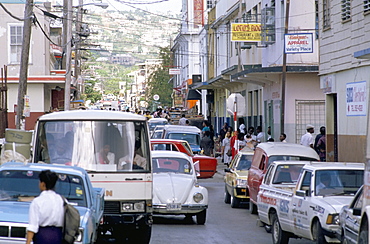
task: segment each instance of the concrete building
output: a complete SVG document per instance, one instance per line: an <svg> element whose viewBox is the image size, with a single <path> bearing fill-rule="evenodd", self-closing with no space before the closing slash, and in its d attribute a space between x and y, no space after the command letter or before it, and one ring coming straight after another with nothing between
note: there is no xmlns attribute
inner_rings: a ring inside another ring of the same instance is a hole
<svg viewBox="0 0 370 244"><path fill-rule="evenodd" d="M300 138L305 132L306 124L314 124L316 129L325 124L325 106L324 95L320 88L318 73L319 52L318 45L318 37L316 29L318 23L316 2L290 2L288 33L297 36L304 34L310 35L311 52L286 54L286 73L283 72L284 62L284 34L286 10L286 1L256 0L250 1L240 0L221 0L216 2L208 1L203 5L211 8L204 12L207 13L205 25L198 29L197 33L190 35L181 31L173 48L176 57L181 57L184 62L174 62L181 70L181 74L177 76L174 86L182 86L182 82L192 74L200 74L202 78L198 83L192 82L190 88L202 90L206 95L201 98L202 107L211 123L215 126L215 130L219 131L223 123L227 122L234 127L232 116L226 110L226 101L231 93L239 93L244 97L246 106L243 117L247 126L262 126L265 132L270 125L272 138L278 139L281 129L281 122L284 121L283 132L287 133L287 141L292 142L299 142ZM261 24L261 41L232 41L232 23ZM199 39L199 51L198 60L190 60L191 55L184 57L180 53L194 53L186 43L190 37L194 38L195 34ZM192 3L197 1L184 0L185 13L195 12ZM282 78L285 74L285 89L282 88ZM285 102L283 118L281 103Z"/></svg>
<svg viewBox="0 0 370 244"><path fill-rule="evenodd" d="M320 67L319 71L320 79L320 87L326 95L326 108L327 158L331 161L344 161L365 162L367 137L366 136L369 132L367 128L369 117L368 109L369 101L370 53L369 34L370 22L370 2L359 0L333 0L331 1L321 1L319 5Z"/></svg>
<svg viewBox="0 0 370 244"><path fill-rule="evenodd" d="M43 29L46 34L50 36L50 18L45 16L40 9L47 10L50 8L46 5L37 4L38 8L34 7L34 13L41 26L33 26L32 30L28 71L28 80L27 93L29 104L29 108L27 108L25 129L34 129L35 122L38 117L48 111L54 108L62 108L64 105L64 93L63 89L65 81L64 72L55 69L57 62L61 55L61 48L51 44L42 31ZM17 103L21 52L22 48L23 30L23 23L11 17L2 9L0 9L0 43L2 47L0 50L0 67L7 66L8 88L8 124L8 128L15 128L15 117L14 108ZM23 1L13 0L3 4L8 11L13 15L23 19L25 6Z"/></svg>

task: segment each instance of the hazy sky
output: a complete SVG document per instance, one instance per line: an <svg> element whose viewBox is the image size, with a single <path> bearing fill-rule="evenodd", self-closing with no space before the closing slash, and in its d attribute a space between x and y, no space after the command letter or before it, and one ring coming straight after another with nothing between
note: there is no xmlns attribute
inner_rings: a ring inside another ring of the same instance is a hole
<svg viewBox="0 0 370 244"><path fill-rule="evenodd" d="M101 0L104 1L102 2L107 1L107 3L111 5L113 4L117 9L122 10L134 10L136 9L129 6L128 5L151 12L164 12L171 11L177 14L179 14L181 10L181 6L182 0L118 0L120 1L112 0ZM129 4L131 3L146 3L144 4ZM128 3L126 4L122 4L124 3Z"/></svg>

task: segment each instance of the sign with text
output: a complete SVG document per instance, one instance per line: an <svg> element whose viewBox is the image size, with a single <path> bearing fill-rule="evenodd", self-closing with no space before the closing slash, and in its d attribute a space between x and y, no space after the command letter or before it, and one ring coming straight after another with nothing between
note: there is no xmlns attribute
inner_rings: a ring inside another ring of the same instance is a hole
<svg viewBox="0 0 370 244"><path fill-rule="evenodd" d="M257 23L232 23L231 26L231 41L238 42L257 42L261 41L261 24Z"/></svg>
<svg viewBox="0 0 370 244"><path fill-rule="evenodd" d="M346 112L347 116L366 116L367 112L367 104L366 85L366 81L360 81L362 82L357 82L347 83L346 86L346 101L347 107L346 105L347 110Z"/></svg>
<svg viewBox="0 0 370 244"><path fill-rule="evenodd" d="M201 25L203 26L204 24L204 4L203 0L194 0L193 5L194 3L194 16L193 20L194 26Z"/></svg>
<svg viewBox="0 0 370 244"><path fill-rule="evenodd" d="M169 71L169 75L180 75L181 74L181 70L179 69L170 68Z"/></svg>
<svg viewBox="0 0 370 244"><path fill-rule="evenodd" d="M312 33L302 33L300 34L285 34L285 47L284 49L286 54L297 53L313 53L313 37Z"/></svg>

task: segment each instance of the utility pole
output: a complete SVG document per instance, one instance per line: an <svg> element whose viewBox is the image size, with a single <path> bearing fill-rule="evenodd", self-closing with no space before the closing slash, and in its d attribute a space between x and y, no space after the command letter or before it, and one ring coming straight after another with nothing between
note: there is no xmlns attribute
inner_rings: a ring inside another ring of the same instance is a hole
<svg viewBox="0 0 370 244"><path fill-rule="evenodd" d="M68 111L70 108L70 96L71 74L71 63L72 55L71 57L72 45L72 0L68 0L63 2L65 3L63 4L67 4L67 7L62 8L67 10L67 12L65 22L66 20L66 44L65 42L66 64L65 84L64 95L64 111Z"/></svg>
<svg viewBox="0 0 370 244"><path fill-rule="evenodd" d="M286 62L287 55L285 52L285 45L283 45L283 62L282 73L281 92L281 110L280 129L280 133L284 133L285 129L284 130L285 118L285 96L286 76L286 69L287 71ZM290 0L286 0L285 21L284 35L288 33L289 18Z"/></svg>
<svg viewBox="0 0 370 244"><path fill-rule="evenodd" d="M22 48L21 55L20 72L18 90L18 94L16 124L16 128L21 130L21 124L25 102L24 101L24 96L26 95L27 89L28 67L29 59L30 43L31 31L31 27L33 20L33 0L27 0L25 5L24 20L23 33Z"/></svg>
<svg viewBox="0 0 370 244"><path fill-rule="evenodd" d="M82 93L82 80L80 85L79 83L80 81L79 79L81 75L81 54L80 50L81 44L81 28L83 9L83 0L79 0L77 10L76 19L76 23L75 27L76 31L75 53L75 73L74 75L77 82L78 95L78 99L80 96L81 91Z"/></svg>

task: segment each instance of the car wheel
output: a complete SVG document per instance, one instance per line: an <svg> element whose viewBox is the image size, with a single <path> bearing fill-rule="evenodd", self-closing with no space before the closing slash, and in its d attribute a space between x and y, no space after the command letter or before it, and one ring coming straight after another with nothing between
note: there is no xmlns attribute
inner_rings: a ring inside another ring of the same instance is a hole
<svg viewBox="0 0 370 244"><path fill-rule="evenodd" d="M240 205L240 199L234 196L231 196L231 207L234 208L238 208Z"/></svg>
<svg viewBox="0 0 370 244"><path fill-rule="evenodd" d="M231 200L231 195L228 193L227 188L225 185L224 200L224 201L226 204L230 204Z"/></svg>
<svg viewBox="0 0 370 244"><path fill-rule="evenodd" d="M196 214L196 220L198 225L204 225L206 221L206 209Z"/></svg>
<svg viewBox="0 0 370 244"><path fill-rule="evenodd" d="M325 244L327 243L324 235L323 232L320 222L317 220L315 220L312 228L312 232L313 238L315 242L315 243L320 244Z"/></svg>
<svg viewBox="0 0 370 244"><path fill-rule="evenodd" d="M289 236L288 233L282 230L277 216L278 215L274 214L272 216L272 228L271 230L273 243L276 244L288 244L289 240Z"/></svg>
<svg viewBox="0 0 370 244"><path fill-rule="evenodd" d="M250 199L249 204L249 212L252 214L257 214L257 207Z"/></svg>
<svg viewBox="0 0 370 244"><path fill-rule="evenodd" d="M358 244L368 244L368 234L369 234L367 229L366 230L362 230L360 231ZM367 228L367 226L365 227Z"/></svg>

